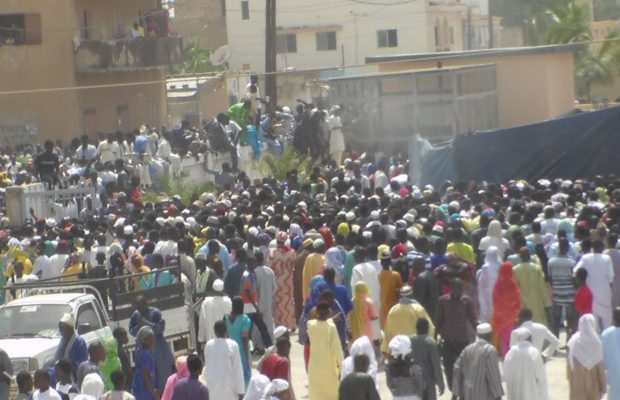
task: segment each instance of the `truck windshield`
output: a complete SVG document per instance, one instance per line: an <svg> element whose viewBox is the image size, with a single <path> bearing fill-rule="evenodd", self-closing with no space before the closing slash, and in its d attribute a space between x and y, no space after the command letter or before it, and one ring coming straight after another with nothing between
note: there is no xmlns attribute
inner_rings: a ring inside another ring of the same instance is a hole
<svg viewBox="0 0 620 400"><path fill-rule="evenodd" d="M71 308L67 305L57 304L42 304L38 305L32 305L10 306L0 308L0 338L25 337L38 337L53 338L60 337L58 329L58 322L64 313L71 312Z"/></svg>

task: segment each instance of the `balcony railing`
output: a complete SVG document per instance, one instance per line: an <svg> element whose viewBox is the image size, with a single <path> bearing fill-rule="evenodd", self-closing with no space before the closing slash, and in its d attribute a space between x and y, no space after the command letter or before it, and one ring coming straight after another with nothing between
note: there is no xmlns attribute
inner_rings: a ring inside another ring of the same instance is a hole
<svg viewBox="0 0 620 400"><path fill-rule="evenodd" d="M132 38L106 41L98 40L82 40L75 51L75 63L77 72L99 72L125 70L165 66L182 62L183 42L181 37L159 37L155 38Z"/></svg>

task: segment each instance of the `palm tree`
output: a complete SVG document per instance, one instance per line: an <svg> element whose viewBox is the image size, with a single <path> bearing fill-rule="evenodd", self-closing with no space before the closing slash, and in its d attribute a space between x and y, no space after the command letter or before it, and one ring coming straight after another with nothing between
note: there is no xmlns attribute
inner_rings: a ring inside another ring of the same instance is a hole
<svg viewBox="0 0 620 400"><path fill-rule="evenodd" d="M591 99L590 91L592 83L605 84L612 82L614 78L614 74L620 64L620 30L614 29L608 33L604 41L599 44L590 44L586 50L579 53L576 59L576 82L577 94L582 97L586 97L590 103Z"/></svg>

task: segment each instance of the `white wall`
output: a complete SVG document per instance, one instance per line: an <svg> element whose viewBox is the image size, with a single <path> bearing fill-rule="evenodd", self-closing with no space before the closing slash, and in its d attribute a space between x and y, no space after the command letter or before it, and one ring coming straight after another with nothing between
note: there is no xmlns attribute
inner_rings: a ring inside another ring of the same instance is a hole
<svg viewBox="0 0 620 400"><path fill-rule="evenodd" d="M282 70L286 67L297 69L320 68L341 66L344 46L344 65L364 64L366 56L435 51L434 29L428 16L438 7L444 10L448 7L455 16L464 10L464 6L430 6L426 0L417 0L395 5L390 0L383 4L365 4L348 0L280 0L278 2L277 19L278 33L295 33L297 37L297 52L278 56L278 69ZM241 0L228 0L226 14L228 41L232 51L232 56L229 62L233 70L249 69L255 72L264 72L265 26L265 0L249 0L250 20L241 20ZM336 50L326 51L317 51L315 35L317 31L336 31L337 45ZM398 47L378 48L377 33L378 29L397 29ZM457 40L451 50L461 50L461 41ZM460 33L460 26L455 26L454 31Z"/></svg>

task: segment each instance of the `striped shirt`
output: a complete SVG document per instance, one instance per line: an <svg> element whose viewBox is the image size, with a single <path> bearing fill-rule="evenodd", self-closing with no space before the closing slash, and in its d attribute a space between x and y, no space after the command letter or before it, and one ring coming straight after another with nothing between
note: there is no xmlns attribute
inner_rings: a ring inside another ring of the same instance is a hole
<svg viewBox="0 0 620 400"><path fill-rule="evenodd" d="M573 279L573 269L575 266L575 261L571 258L567 256L557 256L550 259L548 263L548 273L550 278L553 291L552 298L553 302L559 305L567 305L572 304L574 300L575 290Z"/></svg>
<svg viewBox="0 0 620 400"><path fill-rule="evenodd" d="M482 400L494 400L502 397L503 393L502 385L499 366L499 358L494 347L484 340L478 337L477 341L465 348L459 357L455 365L452 392L453 395L459 398Z"/></svg>

